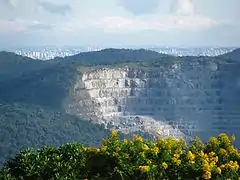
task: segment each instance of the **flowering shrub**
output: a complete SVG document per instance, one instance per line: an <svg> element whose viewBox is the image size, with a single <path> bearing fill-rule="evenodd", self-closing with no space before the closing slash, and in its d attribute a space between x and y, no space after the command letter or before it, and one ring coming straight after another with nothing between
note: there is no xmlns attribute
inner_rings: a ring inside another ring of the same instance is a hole
<svg viewBox="0 0 240 180"><path fill-rule="evenodd" d="M217 137L211 137L205 145L198 138L194 139L192 143L187 146L186 142L182 139L178 140L172 138L164 139L160 139L154 142L150 140L144 140L139 136L135 137L131 140L124 139L123 141L120 141L117 131L113 131L107 139L103 140L101 148L85 147L79 144L68 144L58 148L48 147L43 148L37 151L33 150L25 150L13 159L8 162L1 170L0 179L66 179L72 180L79 179L138 179L136 180L147 179L156 180L163 179L169 179L173 180L182 179L221 179L223 180L230 179L234 180L240 178L240 171L239 167L240 159L240 152L233 146L234 136L228 136L225 134L221 134Z"/></svg>

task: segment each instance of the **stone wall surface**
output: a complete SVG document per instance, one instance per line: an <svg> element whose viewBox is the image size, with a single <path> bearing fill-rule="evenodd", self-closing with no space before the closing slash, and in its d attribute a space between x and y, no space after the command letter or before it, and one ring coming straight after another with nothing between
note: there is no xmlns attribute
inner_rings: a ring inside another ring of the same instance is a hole
<svg viewBox="0 0 240 180"><path fill-rule="evenodd" d="M240 104L239 91L240 93L240 64L235 64L219 63L216 61L198 61L188 62L183 61L168 64L168 66L164 66L149 68L127 68L101 68L87 71L83 74L82 79L75 84L73 95L67 109L69 113L92 119L100 123L104 123L107 128L120 130L124 132L146 131L155 135L165 137L169 136L178 137L182 136L186 138L197 135L204 139L212 135L216 135L222 132L232 133L240 135L239 131Z"/></svg>

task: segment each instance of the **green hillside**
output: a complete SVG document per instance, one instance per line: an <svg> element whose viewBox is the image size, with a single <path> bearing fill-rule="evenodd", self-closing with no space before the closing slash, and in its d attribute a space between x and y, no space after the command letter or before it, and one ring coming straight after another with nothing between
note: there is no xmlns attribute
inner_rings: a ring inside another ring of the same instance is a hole
<svg viewBox="0 0 240 180"><path fill-rule="evenodd" d="M30 58L21 56L10 52L6 52L2 51L4 52L0 52L0 82L10 78L15 78L24 74L24 73L31 72L41 69L46 67L47 63L43 62L45 61L34 60Z"/></svg>
<svg viewBox="0 0 240 180"><path fill-rule="evenodd" d="M39 148L45 145L51 145L58 146L64 144L68 142L79 142L91 146L96 146L100 145L101 139L107 136L109 132L102 127L101 126L92 124L89 122L56 110L52 110L30 104L12 104L14 105L7 104L5 105L1 104L0 109L0 165L8 158L16 154L20 149L30 147L35 148Z"/></svg>
<svg viewBox="0 0 240 180"><path fill-rule="evenodd" d="M50 61L45 61L35 60L7 52L0 52L0 138L1 142L0 147L0 166L10 157L16 154L19 150L27 147L36 148L46 145L61 145L65 143L74 141L91 146L99 146L102 138L107 136L109 132L102 127L88 122L71 115L66 114L62 109L63 102L70 95L72 86L76 79L80 79L82 75L80 69L89 66L101 66L105 64L105 59L110 64L115 64L116 61L109 62L117 56L117 60L121 59L121 62L130 62L135 59L136 60L142 56L144 60L152 53L154 58L162 56L156 52L121 50L105 50L99 54L93 52L76 55L72 61L67 58L59 60L55 59ZM114 51L114 54L109 53L109 51Z"/></svg>

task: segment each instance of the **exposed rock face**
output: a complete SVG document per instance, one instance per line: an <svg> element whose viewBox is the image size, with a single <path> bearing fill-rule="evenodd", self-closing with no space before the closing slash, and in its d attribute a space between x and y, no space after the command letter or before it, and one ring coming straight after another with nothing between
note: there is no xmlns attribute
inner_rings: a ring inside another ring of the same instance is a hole
<svg viewBox="0 0 240 180"><path fill-rule="evenodd" d="M237 95L240 88L240 77L238 72L239 64L220 64L214 61L196 61L194 62L178 62L166 64L161 67L149 68L104 68L86 71L81 80L75 84L73 96L67 110L69 113L90 118L104 124L107 128L114 129L118 129L126 133L140 130L148 132L158 136L189 137L193 135L197 135L205 139L211 135L215 135L221 132L237 133L239 131L233 128L237 125L240 112L240 101ZM224 119L228 122L226 125Z"/></svg>

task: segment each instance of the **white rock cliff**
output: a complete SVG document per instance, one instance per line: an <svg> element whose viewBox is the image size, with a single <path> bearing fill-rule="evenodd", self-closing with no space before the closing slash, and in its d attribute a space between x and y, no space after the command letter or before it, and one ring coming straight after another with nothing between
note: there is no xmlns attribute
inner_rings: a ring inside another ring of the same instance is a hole
<svg viewBox="0 0 240 180"><path fill-rule="evenodd" d="M216 125L219 120L220 109L223 113L221 102L222 99L220 94L225 92L228 87L222 90L223 82L220 77L224 74L219 70L220 66L214 62L201 63L203 62L193 62L191 63L173 63L167 67L166 66L151 68L102 68L85 71L81 79L75 84L72 98L67 108L67 112L83 117L90 118L92 121L104 124L106 128L113 129L117 129L125 133L141 131L150 133L156 136L166 137L171 136L176 138L181 137L187 138L193 135L207 136L205 132L217 133L221 131Z"/></svg>

